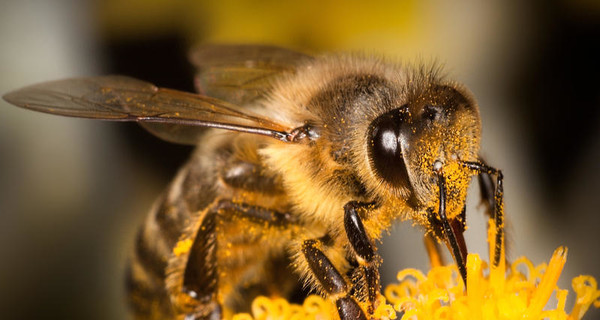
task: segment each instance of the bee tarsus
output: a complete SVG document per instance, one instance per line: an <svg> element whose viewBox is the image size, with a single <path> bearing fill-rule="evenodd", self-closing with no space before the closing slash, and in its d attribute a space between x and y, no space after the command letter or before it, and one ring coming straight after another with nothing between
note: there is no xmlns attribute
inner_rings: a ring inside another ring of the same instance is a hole
<svg viewBox="0 0 600 320"><path fill-rule="evenodd" d="M355 300L350 297L342 297L336 301L336 306L341 319L344 320L367 320L367 318L362 310Z"/></svg>

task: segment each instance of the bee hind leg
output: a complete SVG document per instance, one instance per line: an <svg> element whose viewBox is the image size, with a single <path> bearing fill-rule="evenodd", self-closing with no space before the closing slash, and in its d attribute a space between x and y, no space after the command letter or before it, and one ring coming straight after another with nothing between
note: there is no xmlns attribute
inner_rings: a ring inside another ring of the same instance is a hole
<svg viewBox="0 0 600 320"><path fill-rule="evenodd" d="M190 306L193 311L189 311L185 316L184 320L217 320L222 318L220 303L217 298L218 288L218 282L216 258L216 230L218 213L216 208L211 208L207 213L195 237L184 272L181 290L185 295L187 301L180 303Z"/></svg>
<svg viewBox="0 0 600 320"><path fill-rule="evenodd" d="M209 208L195 236L185 268L181 290L185 297L180 304L191 306L192 311L187 311L184 320L213 320L222 319L223 315L221 304L218 299L218 292L217 237L219 220L224 221L244 217L248 222L268 227L276 227L293 224L294 220L290 215L266 208L242 203L235 203L230 200L225 199L219 201Z"/></svg>

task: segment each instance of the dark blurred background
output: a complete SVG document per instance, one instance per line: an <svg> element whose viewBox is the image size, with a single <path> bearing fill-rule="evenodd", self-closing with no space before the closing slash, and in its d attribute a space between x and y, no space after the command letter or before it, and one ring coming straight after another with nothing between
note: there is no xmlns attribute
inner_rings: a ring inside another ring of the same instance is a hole
<svg viewBox="0 0 600 320"><path fill-rule="evenodd" d="M192 91L193 70L186 60L189 48L198 43L223 42L276 44L312 53L350 50L381 54L404 61L441 61L450 77L468 85L480 103L483 125L482 153L489 163L505 170L506 209L509 222L510 258L526 255L536 264L547 260L558 245L569 246L569 258L559 286L570 289L570 279L579 273L600 277L598 186L600 179L600 48L600 2L596 0L556 1L391 1L326 1L286 2L271 0L250 1L88 0L5 0L0 3L0 93L41 81L84 75L123 74L147 80L161 86ZM160 141L133 124L113 123L63 118L18 109L0 101L0 319L121 319L127 317L122 288L124 267L137 225L192 149ZM400 224L384 244L384 282L391 282L400 267L428 267L419 232L407 222ZM487 256L484 219L477 207L475 187L469 208L469 229L466 234L470 250ZM599 318L599 311L589 313L587 319ZM567 309L575 298L570 293Z"/></svg>

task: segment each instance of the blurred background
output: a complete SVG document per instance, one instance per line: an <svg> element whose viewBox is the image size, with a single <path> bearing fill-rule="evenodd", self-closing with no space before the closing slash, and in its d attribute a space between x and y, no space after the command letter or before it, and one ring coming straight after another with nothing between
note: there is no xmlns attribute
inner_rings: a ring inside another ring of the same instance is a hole
<svg viewBox="0 0 600 320"><path fill-rule="evenodd" d="M379 54L405 61L438 61L444 64L447 74L472 89L480 105L483 125L482 154L490 164L504 170L510 258L526 255L537 264L548 260L556 246L569 246L569 258L559 286L570 289L570 279L577 274L590 274L600 279L599 222L598 195L600 191L600 58L600 4L597 0L527 1L426 0L386 1L261 1L77 0L3 0L0 4L0 94L33 83L67 77L107 74L123 74L143 79L162 86L191 91L193 70L187 61L187 52L194 44L222 42L275 44L311 53L352 50ZM127 313L122 289L124 268L135 230L157 197L192 150L188 147L173 145L160 141L133 124L62 118L18 109L0 100L0 319L124 319ZM397 270L404 267L428 268L420 233L408 222L399 224L382 245L384 284L393 281ZM470 250L486 256L485 220L477 203L477 191L474 187L468 208L469 228L466 234ZM586 319L600 318L599 311L591 311ZM571 292L567 305L569 310L574 298Z"/></svg>

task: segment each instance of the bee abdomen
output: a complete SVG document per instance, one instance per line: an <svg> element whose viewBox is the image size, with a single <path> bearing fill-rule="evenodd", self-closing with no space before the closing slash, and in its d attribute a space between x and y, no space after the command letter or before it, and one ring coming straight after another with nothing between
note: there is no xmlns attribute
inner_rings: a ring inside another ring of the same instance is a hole
<svg viewBox="0 0 600 320"><path fill-rule="evenodd" d="M128 266L126 284L132 310L138 319L148 318L148 312L158 312L166 317L172 315L172 309L165 286L165 271L171 250L177 238L179 222L167 217L167 211L171 209L164 196L155 207L138 233L136 239L133 255Z"/></svg>
<svg viewBox="0 0 600 320"><path fill-rule="evenodd" d="M136 319L163 319L172 317L174 313L171 306L166 292L159 283L146 279L143 272L139 270L140 265L136 265L132 260L126 271L125 278L125 283L128 294L128 302L132 312Z"/></svg>

